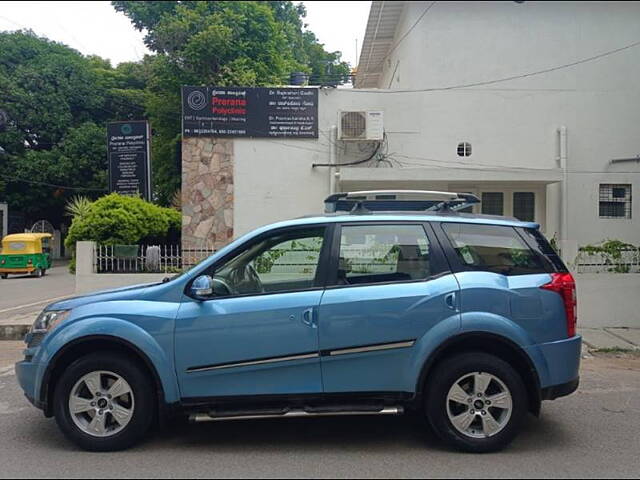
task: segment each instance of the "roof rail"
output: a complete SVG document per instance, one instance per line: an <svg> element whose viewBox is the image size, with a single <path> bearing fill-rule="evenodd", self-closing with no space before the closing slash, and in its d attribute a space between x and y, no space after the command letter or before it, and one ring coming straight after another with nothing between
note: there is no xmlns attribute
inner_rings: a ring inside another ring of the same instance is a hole
<svg viewBox="0 0 640 480"><path fill-rule="evenodd" d="M390 211L395 210L440 212L445 211L456 211L481 202L474 194L437 191L415 190L374 190L370 191L342 192L333 194L325 199L325 211L330 214L339 211L348 211L355 214L371 213L375 211Z"/></svg>

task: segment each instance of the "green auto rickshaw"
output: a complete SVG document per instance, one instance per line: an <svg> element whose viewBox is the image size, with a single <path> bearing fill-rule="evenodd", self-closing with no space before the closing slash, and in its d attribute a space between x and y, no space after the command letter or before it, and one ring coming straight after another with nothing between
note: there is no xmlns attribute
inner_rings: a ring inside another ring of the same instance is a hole
<svg viewBox="0 0 640 480"><path fill-rule="evenodd" d="M52 267L51 256L51 250L50 243L52 235L48 233L25 233L8 235L2 239L2 249L0 252L0 278L6 279L9 274L29 274L36 277L42 277L48 269Z"/></svg>

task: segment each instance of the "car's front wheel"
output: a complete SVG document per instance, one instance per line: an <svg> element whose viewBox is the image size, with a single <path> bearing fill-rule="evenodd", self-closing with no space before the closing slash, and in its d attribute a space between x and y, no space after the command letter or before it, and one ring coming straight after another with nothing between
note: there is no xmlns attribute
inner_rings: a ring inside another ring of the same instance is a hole
<svg viewBox="0 0 640 480"><path fill-rule="evenodd" d="M460 450L478 453L500 450L510 443L516 435L528 410L528 401L525 387L519 374L508 363L497 357L480 352L471 352L454 356L439 364L427 386L425 409L430 424L439 436Z"/></svg>
<svg viewBox="0 0 640 480"><path fill-rule="evenodd" d="M148 430L154 417L154 396L153 385L148 375L133 359L118 352L90 354L77 360L65 369L54 392L54 412L57 423L66 436L82 448L91 451L112 451L128 448L142 439Z"/></svg>

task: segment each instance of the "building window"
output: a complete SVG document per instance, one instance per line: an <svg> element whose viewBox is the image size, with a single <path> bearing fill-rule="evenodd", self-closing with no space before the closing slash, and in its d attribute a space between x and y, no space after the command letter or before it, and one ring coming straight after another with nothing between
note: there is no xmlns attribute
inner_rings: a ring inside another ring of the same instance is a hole
<svg viewBox="0 0 640 480"><path fill-rule="evenodd" d="M632 201L630 184L600 184L599 189L599 218L620 218L631 219L631 209Z"/></svg>
<svg viewBox="0 0 640 480"><path fill-rule="evenodd" d="M534 221L535 217L535 193L531 192L513 192L513 216L522 221Z"/></svg>
<svg viewBox="0 0 640 480"><path fill-rule="evenodd" d="M457 151L458 156L465 157L466 157L470 156L472 152L472 148L470 143L466 142L463 142L458 144Z"/></svg>
<svg viewBox="0 0 640 480"><path fill-rule="evenodd" d="M504 192L483 192L482 197L481 210L483 214L493 215L497 215L501 216L504 215Z"/></svg>

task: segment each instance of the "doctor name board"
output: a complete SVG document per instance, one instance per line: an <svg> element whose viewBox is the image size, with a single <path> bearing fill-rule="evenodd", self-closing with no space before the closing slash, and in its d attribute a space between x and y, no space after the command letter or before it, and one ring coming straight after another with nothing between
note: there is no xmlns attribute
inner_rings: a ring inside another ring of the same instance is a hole
<svg viewBox="0 0 640 480"><path fill-rule="evenodd" d="M131 121L129 122L113 122L107 124L108 144L109 178L109 191L125 195L139 195L147 201L151 199L150 164L150 130L148 121Z"/></svg>
<svg viewBox="0 0 640 480"><path fill-rule="evenodd" d="M271 87L267 88L221 87L199 87L183 86L182 91L182 111L183 137L203 137L318 138L318 88Z"/></svg>

